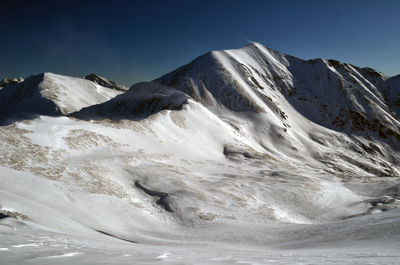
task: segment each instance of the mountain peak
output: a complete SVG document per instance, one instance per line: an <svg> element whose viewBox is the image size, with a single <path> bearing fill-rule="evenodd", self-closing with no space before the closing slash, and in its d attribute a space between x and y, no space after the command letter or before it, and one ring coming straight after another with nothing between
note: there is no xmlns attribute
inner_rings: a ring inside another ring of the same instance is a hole
<svg viewBox="0 0 400 265"><path fill-rule="evenodd" d="M31 118L40 115L56 116L69 114L88 106L104 102L112 98L121 93L121 91L104 87L84 79L44 72L40 74L30 76L23 81L5 87L0 90L0 123L7 123L23 119Z"/></svg>
<svg viewBox="0 0 400 265"><path fill-rule="evenodd" d="M122 91L126 91L128 88L115 82L109 80L94 73L92 73L90 74L85 76L84 79L89 80L102 86L105 87Z"/></svg>
<svg viewBox="0 0 400 265"><path fill-rule="evenodd" d="M392 135L400 140L400 135L395 133L400 126L397 120L400 113L393 105L387 105L385 97L389 83L387 77L372 68L360 68L337 60L320 58L309 60L305 60L278 52L268 48L259 43L253 42L239 49L213 51L197 58L188 64L154 81L161 84L181 91L188 95L205 106L215 108L225 108L237 112L247 112L270 113L285 124L289 110L282 107L289 104L300 113L313 122L328 128L354 132L363 132L370 131L374 134L383 136ZM391 78L391 87L398 87L396 78ZM396 89L392 88L391 93L398 103Z"/></svg>
<svg viewBox="0 0 400 265"><path fill-rule="evenodd" d="M248 44L242 47L243 48L249 47L254 48L258 48L262 47L263 48L267 48L267 47L258 42L249 42Z"/></svg>
<svg viewBox="0 0 400 265"><path fill-rule="evenodd" d="M6 86L19 83L23 81L24 79L22 77L19 77L15 78L5 78L0 81L0 88L2 88Z"/></svg>

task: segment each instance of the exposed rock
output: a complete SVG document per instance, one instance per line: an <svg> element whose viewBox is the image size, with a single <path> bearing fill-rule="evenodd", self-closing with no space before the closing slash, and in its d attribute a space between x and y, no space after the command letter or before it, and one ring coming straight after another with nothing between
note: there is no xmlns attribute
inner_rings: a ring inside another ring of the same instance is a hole
<svg viewBox="0 0 400 265"><path fill-rule="evenodd" d="M0 81L0 88L2 88L6 86L22 82L23 81L25 80L21 77L16 77L18 78L5 78Z"/></svg>
<svg viewBox="0 0 400 265"><path fill-rule="evenodd" d="M4 213L0 212L0 220L3 219L11 217L10 216Z"/></svg>
<svg viewBox="0 0 400 265"><path fill-rule="evenodd" d="M95 230L98 232L105 235L119 239L127 242L134 243L138 243L138 242L131 240L122 238L106 232L99 230Z"/></svg>
<svg viewBox="0 0 400 265"><path fill-rule="evenodd" d="M128 90L128 88L115 82L109 80L103 77L101 77L93 73L88 75L87 75L83 78L89 80L98 84L104 87L110 88L118 90L124 91Z"/></svg>
<svg viewBox="0 0 400 265"><path fill-rule="evenodd" d="M372 210L378 209L376 210L386 211L394 209L400 207L400 200L396 199L398 198L387 196L383 196L385 197L376 198L365 201L368 203L368 208Z"/></svg>
<svg viewBox="0 0 400 265"><path fill-rule="evenodd" d="M23 214L17 212L2 210L0 210L0 219L9 218L19 219L21 220L30 221L31 219L27 216Z"/></svg>
<svg viewBox="0 0 400 265"><path fill-rule="evenodd" d="M172 208L171 208L167 199L168 195L168 193L156 191L149 189L140 184L137 180L135 183L135 186L142 190L147 194L151 196L155 196L160 198L156 201L156 205L157 204L164 207L165 210L169 212L173 212Z"/></svg>

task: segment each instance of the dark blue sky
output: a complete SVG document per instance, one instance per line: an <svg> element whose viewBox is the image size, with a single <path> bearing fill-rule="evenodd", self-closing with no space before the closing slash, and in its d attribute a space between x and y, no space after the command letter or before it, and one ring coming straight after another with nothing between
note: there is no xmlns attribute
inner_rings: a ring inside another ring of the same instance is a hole
<svg viewBox="0 0 400 265"><path fill-rule="evenodd" d="M129 86L136 82L150 80L171 71L210 50L237 48L245 45L250 41L256 41L276 50L305 59L320 57L337 59L357 65L372 67L388 75L400 74L400 1L353 1L329 0L311 1L258 1L254 0L228 1L187 0L183 1L140 1L21 1L16 0L2 3L0 10L0 78L6 77L25 76L45 71L74 76L81 76L93 72Z"/></svg>

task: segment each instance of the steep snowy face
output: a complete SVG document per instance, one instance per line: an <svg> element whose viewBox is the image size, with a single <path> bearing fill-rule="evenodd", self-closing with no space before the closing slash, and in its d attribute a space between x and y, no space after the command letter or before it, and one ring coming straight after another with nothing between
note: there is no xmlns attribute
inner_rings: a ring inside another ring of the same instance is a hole
<svg viewBox="0 0 400 265"><path fill-rule="evenodd" d="M295 109L314 122L329 128L358 135L367 135L375 138L378 137L382 139L390 138L389 142L392 140L396 142L400 142L400 136L398 133L400 126L398 116L392 110L390 103L386 100L385 95L387 88L386 77L370 68L360 68L344 63L332 60L325 60L321 59L305 61L299 60L295 58L287 56L290 64L289 69L293 75L292 82L292 87L288 86L288 92L284 94L288 100L295 108Z"/></svg>
<svg viewBox="0 0 400 265"><path fill-rule="evenodd" d="M84 107L104 102L121 93L121 91L104 87L87 80L48 73L44 73L37 75L28 77L22 82L9 85L0 91L0 122L5 123L9 123L15 119L31 118L37 115L48 115L52 116L59 115L65 115L79 110Z"/></svg>
<svg viewBox="0 0 400 265"><path fill-rule="evenodd" d="M395 78L389 79L371 68L361 68L333 60L318 59L305 61L298 58L276 52L257 43L252 43L245 47L235 50L215 51L202 56L185 66L154 81L180 90L207 106L223 106L234 111L250 111L270 113L283 122L291 120L287 115L291 112L291 108L300 113L306 118L327 128L358 134L367 134L375 137L400 139L399 129L400 125L398 117L385 97L389 81L392 86L391 99L398 86ZM396 104L395 98L392 104Z"/></svg>
<svg viewBox="0 0 400 265"><path fill-rule="evenodd" d="M222 105L227 108L234 111L241 111L264 112L263 103L243 78L243 74L236 69L236 62L230 62L226 57L225 51L217 52L213 51L202 56L190 63L152 82L159 83L180 90L184 92L207 107Z"/></svg>

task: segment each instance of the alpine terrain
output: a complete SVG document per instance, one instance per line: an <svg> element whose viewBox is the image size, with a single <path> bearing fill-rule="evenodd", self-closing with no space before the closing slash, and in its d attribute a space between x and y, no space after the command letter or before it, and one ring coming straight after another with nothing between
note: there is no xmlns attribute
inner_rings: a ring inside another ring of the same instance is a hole
<svg viewBox="0 0 400 265"><path fill-rule="evenodd" d="M400 76L389 77L370 68L363 68L333 60L320 59L304 60L269 49L258 43L252 43L240 49L209 52L176 70L150 82L138 83L129 88L93 74L80 78L45 73L2 83L0 93L0 264L236 264L398 264L400 243Z"/></svg>

